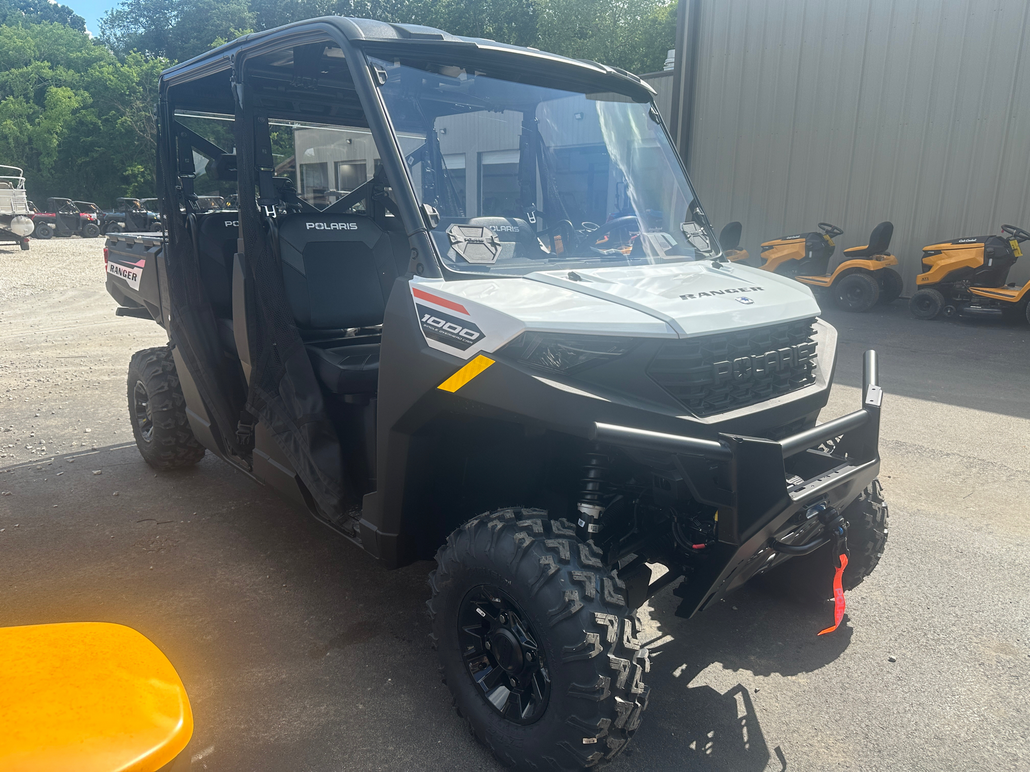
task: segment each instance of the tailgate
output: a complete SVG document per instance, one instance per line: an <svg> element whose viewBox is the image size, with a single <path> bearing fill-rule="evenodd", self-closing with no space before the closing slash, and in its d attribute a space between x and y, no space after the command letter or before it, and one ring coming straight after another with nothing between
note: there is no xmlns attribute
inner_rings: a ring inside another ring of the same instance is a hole
<svg viewBox="0 0 1030 772"><path fill-rule="evenodd" d="M127 234L111 234L107 238L104 250L107 290L121 307L129 309L147 309L152 317L160 321L162 317L157 263L163 248L163 237L159 235Z"/></svg>

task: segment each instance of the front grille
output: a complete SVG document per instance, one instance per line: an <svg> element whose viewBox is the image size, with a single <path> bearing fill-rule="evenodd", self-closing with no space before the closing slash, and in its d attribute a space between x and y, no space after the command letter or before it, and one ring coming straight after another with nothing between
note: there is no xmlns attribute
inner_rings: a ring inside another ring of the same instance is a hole
<svg viewBox="0 0 1030 772"><path fill-rule="evenodd" d="M693 414L702 417L745 407L798 390L815 382L816 368L815 318L748 330L707 336L663 344L646 371L651 378Z"/></svg>

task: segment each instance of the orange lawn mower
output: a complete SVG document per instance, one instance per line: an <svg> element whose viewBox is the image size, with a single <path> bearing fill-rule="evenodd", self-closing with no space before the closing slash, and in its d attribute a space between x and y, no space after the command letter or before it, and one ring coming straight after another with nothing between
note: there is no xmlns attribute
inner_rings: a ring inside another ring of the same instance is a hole
<svg viewBox="0 0 1030 772"><path fill-rule="evenodd" d="M916 277L917 290L910 301L910 310L916 318L930 320L941 314L950 318L961 314L973 316L1009 316L1030 319L1030 281L1022 286L1006 283L1011 268L1022 254L1019 244L1030 239L1030 232L1012 225L1001 225L1002 235L961 238L924 247L922 261L923 272Z"/></svg>
<svg viewBox="0 0 1030 772"><path fill-rule="evenodd" d="M889 304L899 297L903 288L903 278L891 267L898 264L897 258L888 251L893 233L893 223L885 221L874 227L867 245L854 247L844 250L845 259L830 274L827 267L836 247L833 238L844 234L842 229L829 223L818 223L821 232L801 233L766 242L761 245L761 268L796 280L819 290L829 290L838 306L847 311L866 312L877 304ZM748 259L748 252L739 248L739 223L731 223L723 229L723 236L730 236L728 243L720 240L727 259L735 262Z"/></svg>

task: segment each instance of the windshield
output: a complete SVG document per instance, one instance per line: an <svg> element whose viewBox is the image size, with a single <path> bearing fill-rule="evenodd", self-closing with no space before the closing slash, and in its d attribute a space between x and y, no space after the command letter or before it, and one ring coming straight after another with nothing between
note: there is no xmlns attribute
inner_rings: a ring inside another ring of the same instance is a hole
<svg viewBox="0 0 1030 772"><path fill-rule="evenodd" d="M700 258L710 251L711 232L667 137L650 105L613 93L586 94L498 79L457 67L430 65L425 69L373 59L380 72L381 92L406 158L410 179L420 202L434 208L441 218L432 233L446 267L459 272L514 274L579 266L663 264Z"/></svg>

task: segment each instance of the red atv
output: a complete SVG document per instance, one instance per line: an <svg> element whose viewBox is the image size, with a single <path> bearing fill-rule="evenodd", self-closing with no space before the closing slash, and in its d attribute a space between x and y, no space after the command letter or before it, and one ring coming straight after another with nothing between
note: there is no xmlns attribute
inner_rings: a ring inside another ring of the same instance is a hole
<svg viewBox="0 0 1030 772"><path fill-rule="evenodd" d="M48 239L54 236L67 237L79 235L85 238L96 238L101 234L96 214L81 212L72 200L64 198L48 198L46 211L33 214L32 218L35 224L33 236L39 239Z"/></svg>

